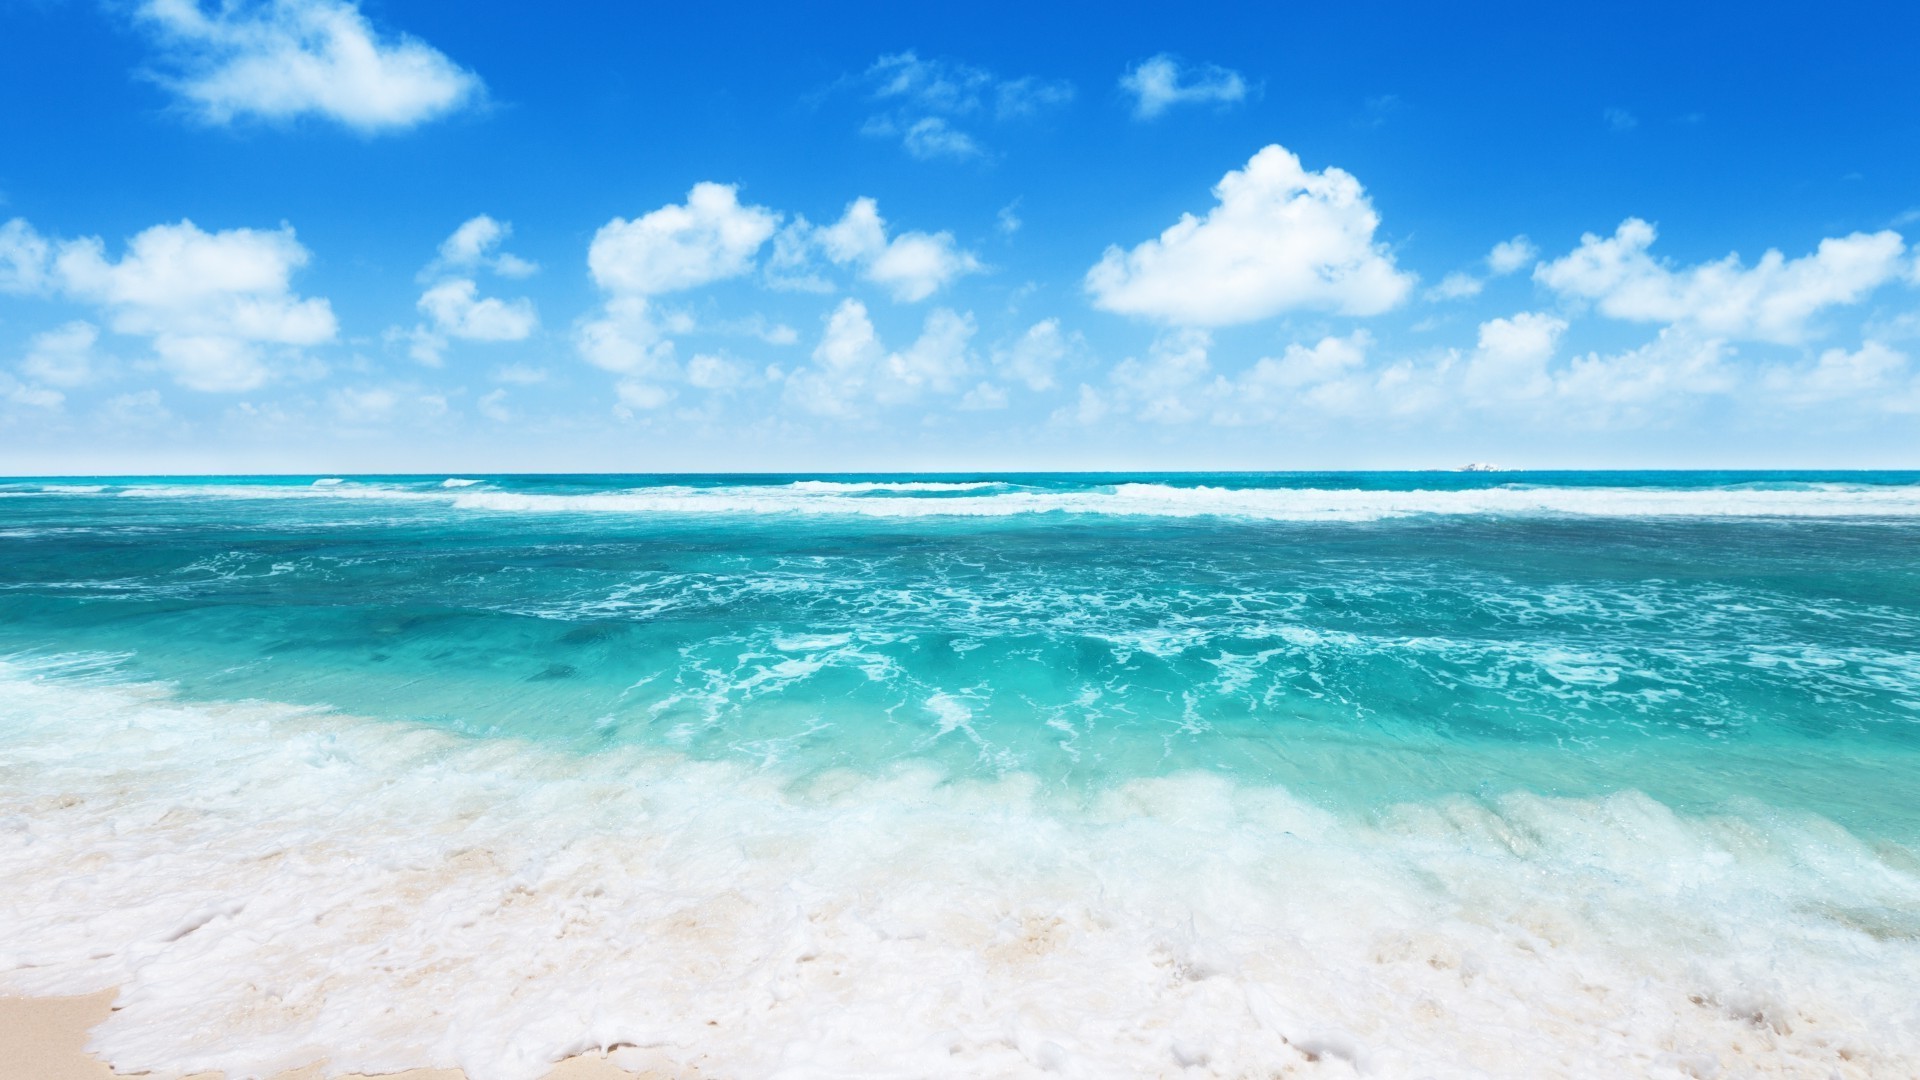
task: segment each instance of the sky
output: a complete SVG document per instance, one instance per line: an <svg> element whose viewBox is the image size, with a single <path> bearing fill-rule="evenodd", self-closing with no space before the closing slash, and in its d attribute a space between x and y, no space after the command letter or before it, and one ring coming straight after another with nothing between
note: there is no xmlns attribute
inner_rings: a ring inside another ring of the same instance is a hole
<svg viewBox="0 0 1920 1080"><path fill-rule="evenodd" d="M1898 4L1391 4L545 5L409 0L0 0L0 473L1312 469L1453 467L1920 468L1920 8Z"/></svg>

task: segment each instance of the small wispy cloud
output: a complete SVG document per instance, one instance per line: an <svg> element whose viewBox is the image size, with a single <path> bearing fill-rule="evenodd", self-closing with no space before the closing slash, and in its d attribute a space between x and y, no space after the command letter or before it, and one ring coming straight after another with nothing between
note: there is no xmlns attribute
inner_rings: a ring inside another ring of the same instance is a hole
<svg viewBox="0 0 1920 1080"><path fill-rule="evenodd" d="M1623 108L1617 107L1609 107L1603 111L1602 118L1609 129L1619 133L1631 130L1639 126L1639 120L1634 114Z"/></svg>
<svg viewBox="0 0 1920 1080"><path fill-rule="evenodd" d="M1157 118L1176 105L1197 104L1231 105L1244 101L1249 93L1249 84L1239 72L1213 64L1189 65L1170 54L1162 53L1139 63L1125 72L1120 79L1120 87L1134 97L1134 117L1145 121Z"/></svg>
<svg viewBox="0 0 1920 1080"><path fill-rule="evenodd" d="M922 58L912 50L880 57L858 80L868 88L868 98L882 109L868 118L860 129L863 135L898 139L909 155L922 160L948 159L959 160L984 156L987 150L973 128L1037 116L1064 106L1073 99L1076 90L1070 82L1031 76L1005 78L988 69L952 60Z"/></svg>

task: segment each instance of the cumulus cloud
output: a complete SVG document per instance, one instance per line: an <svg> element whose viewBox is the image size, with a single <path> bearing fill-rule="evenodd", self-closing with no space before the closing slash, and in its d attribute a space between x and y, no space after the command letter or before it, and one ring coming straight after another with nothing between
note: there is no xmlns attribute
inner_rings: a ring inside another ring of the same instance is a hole
<svg viewBox="0 0 1920 1080"><path fill-rule="evenodd" d="M1426 299L1434 301L1448 301L1469 298L1479 295L1483 291L1485 283L1479 278L1464 272L1454 272L1447 275L1436 285L1425 291Z"/></svg>
<svg viewBox="0 0 1920 1080"><path fill-rule="evenodd" d="M1004 78L987 69L950 60L924 59L912 51L881 56L862 76L871 100L883 109L866 120L861 133L875 137L898 138L910 155L923 160L943 158L961 159L983 155L984 149L974 135L960 127L960 123L1000 122L1037 115L1063 106L1072 100L1075 91L1071 83L1032 76Z"/></svg>
<svg viewBox="0 0 1920 1080"><path fill-rule="evenodd" d="M424 42L405 35L381 35L353 2L346 0L266 0L220 4L209 13L198 0L148 0L139 8L143 21L155 30L166 49L171 71L160 79L207 122L223 124L245 117L276 121L313 115L368 133L406 128L446 114L482 96L484 89L479 78Z"/></svg>
<svg viewBox="0 0 1920 1080"><path fill-rule="evenodd" d="M961 276L985 269L972 252L961 249L951 233L910 231L891 236L873 198L861 197L850 203L837 223L817 227L800 215L778 233L766 269L766 283L777 289L819 292L835 291L822 263L853 268L863 280L882 287L898 302L922 301Z"/></svg>
<svg viewBox="0 0 1920 1080"><path fill-rule="evenodd" d="M21 406L49 412L60 410L65 400L65 394L47 387L20 382L4 371L0 371L0 403Z"/></svg>
<svg viewBox="0 0 1920 1080"><path fill-rule="evenodd" d="M481 214L463 223L440 245L435 259L420 273L423 280L433 281L418 299L416 307L429 320L406 333L389 332L410 341L409 351L414 360L429 366L440 366L451 339L479 342L523 341L534 333L539 321L532 300L523 297L511 300L481 296L478 282L470 275L484 269L514 277L526 276L538 269L533 264L497 250L511 231L511 225Z"/></svg>
<svg viewBox="0 0 1920 1080"><path fill-rule="evenodd" d="M1366 330L1288 345L1281 354L1262 358L1237 371L1216 372L1209 355L1213 343L1205 332L1189 328L1160 334L1144 357L1116 364L1104 385L1082 385L1078 401L1055 412L1056 422L1090 424L1122 417L1148 423L1229 426L1309 423L1334 418L1379 422L1451 424L1492 419L1529 427L1628 428L1670 421L1707 398L1760 389L1729 362L1731 351L1724 341L1669 328L1646 345L1615 354L1592 353L1556 361L1568 322L1549 313L1525 312L1481 323L1474 346L1375 361L1378 345ZM1829 366L1858 376L1855 365L1893 370L1884 359L1834 359ZM1809 373L1795 370L1791 379L1806 380Z"/></svg>
<svg viewBox="0 0 1920 1080"><path fill-rule="evenodd" d="M859 417L867 405L892 406L912 402L929 393L952 393L973 367L969 348L976 329L973 317L942 308L929 312L918 340L903 350L891 351L884 346L863 303L846 298L830 313L820 341L812 355L812 363L787 376L785 391L788 402L820 416Z"/></svg>
<svg viewBox="0 0 1920 1080"><path fill-rule="evenodd" d="M690 321L683 316L658 314L645 297L630 296L610 298L598 317L582 322L576 331L576 347L588 362L605 370L626 375L660 378L668 377L676 371L671 334L690 329Z"/></svg>
<svg viewBox="0 0 1920 1080"><path fill-rule="evenodd" d="M96 414L103 425L112 429L147 428L155 427L173 419L173 414L166 407L160 392L152 389L116 395L102 404Z"/></svg>
<svg viewBox="0 0 1920 1080"><path fill-rule="evenodd" d="M995 369L1003 377L1020 382L1035 391L1049 390L1055 386L1058 369L1068 358L1085 348L1078 335L1063 334L1058 318L1050 318L1034 324L1017 338L993 349L992 362Z"/></svg>
<svg viewBox="0 0 1920 1080"><path fill-rule="evenodd" d="M693 185L685 203L664 206L632 221L616 217L597 232L589 248L588 265L595 283L610 296L599 316L581 321L575 333L575 346L588 363L626 376L617 388L617 410L625 414L662 407L673 395L662 383L680 376L671 335L691 330L691 320L681 314L661 312L652 298L744 275L753 270L758 254L779 227L780 215L766 208L740 204L736 186L704 182Z"/></svg>
<svg viewBox="0 0 1920 1080"><path fill-rule="evenodd" d="M418 308L428 315L437 329L454 337L476 341L522 341L531 334L537 322L531 301L524 298L508 301L492 297L482 298L477 296L477 285L472 279L455 279L442 282L428 289L418 301Z"/></svg>
<svg viewBox="0 0 1920 1080"><path fill-rule="evenodd" d="M650 296L688 289L748 273L761 247L774 235L780 216L764 207L741 205L736 186L704 182L694 185L684 204L670 204L631 221L616 217L597 231L589 247L588 266L595 282L609 293L631 296Z"/></svg>
<svg viewBox="0 0 1920 1080"><path fill-rule="evenodd" d="M1838 348L1825 350L1813 364L1804 366L1775 365L1765 371L1762 382L1772 401L1789 406L1804 406L1840 402L1866 403L1883 412L1920 412L1920 379L1914 375L1907 355L1883 343L1870 340L1853 352Z"/></svg>
<svg viewBox="0 0 1920 1080"><path fill-rule="evenodd" d="M55 329L38 334L30 342L27 354L20 365L20 370L29 378L43 384L71 389L92 382L98 374L94 351L99 335L98 329L91 323L75 320Z"/></svg>
<svg viewBox="0 0 1920 1080"><path fill-rule="evenodd" d="M86 238L48 245L42 285L72 299L98 306L114 332L148 338L159 364L180 384L196 390L232 392L258 388L274 375L265 350L270 346L301 347L333 341L338 326L325 299L302 298L291 291L291 276L310 259L290 227L269 231L242 228L208 233L186 220L178 224L153 226L136 235L118 260L110 259L102 239ZM15 234L22 246L45 244L25 226Z"/></svg>
<svg viewBox="0 0 1920 1080"><path fill-rule="evenodd" d="M1497 277L1514 273L1532 263L1538 258L1538 249L1528 237L1523 234L1496 244L1485 259L1490 272Z"/></svg>
<svg viewBox="0 0 1920 1080"><path fill-rule="evenodd" d="M1373 315L1400 304L1412 287L1413 277L1398 270L1390 253L1374 239L1379 219L1358 180L1336 167L1317 172L1303 170L1297 155L1272 144L1255 154L1244 169L1229 172L1213 190L1218 203L1203 219L1187 214L1161 234L1128 250L1113 245L1086 275L1085 286L1096 306L1116 313L1144 316L1179 326L1218 326L1257 321L1287 310L1309 308L1349 315Z"/></svg>
<svg viewBox="0 0 1920 1080"><path fill-rule="evenodd" d="M828 258L836 264L857 266L863 278L888 290L896 301L913 302L925 299L961 275L980 271L982 265L972 253L959 249L952 233L904 232L889 238L875 200L863 196L849 205L840 220L815 232L815 239Z"/></svg>
<svg viewBox="0 0 1920 1080"><path fill-rule="evenodd" d="M713 354L697 354L688 361L686 374L688 383L698 388L717 391L726 391L736 389L749 381L750 373L744 365L727 357Z"/></svg>
<svg viewBox="0 0 1920 1080"><path fill-rule="evenodd" d="M17 293L32 293L41 291L50 286L49 270L52 250L50 244L25 219L15 218L0 226L0 292Z"/></svg>
<svg viewBox="0 0 1920 1080"><path fill-rule="evenodd" d="M1717 261L1678 269L1648 254L1657 232L1652 224L1630 217L1609 238L1587 233L1573 253L1535 268L1534 279L1564 296L1592 301L1603 314L1624 320L1688 326L1705 334L1789 344L1802 341L1809 333L1809 321L1824 308L1855 303L1900 272L1905 245L1897 232L1885 231L1822 240L1813 254L1790 260L1776 250L1768 250L1754 266L1746 267L1735 253Z"/></svg>
<svg viewBox="0 0 1920 1080"><path fill-rule="evenodd" d="M1248 84L1238 72L1215 65L1186 65L1172 55L1163 53L1146 60L1127 70L1120 80L1120 87L1134 97L1134 116L1142 121L1157 118L1176 105L1189 104L1231 104L1243 101L1248 95Z"/></svg>
<svg viewBox="0 0 1920 1080"><path fill-rule="evenodd" d="M512 224L499 221L486 214L480 214L461 224L439 247L437 260L423 273L430 274L439 270L469 271L483 267L505 277L518 278L530 276L538 271L538 265L514 255L499 251L501 244L512 232Z"/></svg>
<svg viewBox="0 0 1920 1080"><path fill-rule="evenodd" d="M1494 245L1484 260L1490 277L1500 277L1512 274L1537 259L1538 251L1526 236L1520 235ZM1485 288L1486 280L1466 271L1457 271L1447 275L1437 285L1426 290L1426 300L1443 302L1469 298L1479 295Z"/></svg>
<svg viewBox="0 0 1920 1080"><path fill-rule="evenodd" d="M1521 313L1509 318L1495 318L1479 325L1477 347L1464 369L1462 382L1467 395L1479 402L1536 398L1550 391L1552 385L1546 369L1568 324L1561 318L1541 313Z"/></svg>

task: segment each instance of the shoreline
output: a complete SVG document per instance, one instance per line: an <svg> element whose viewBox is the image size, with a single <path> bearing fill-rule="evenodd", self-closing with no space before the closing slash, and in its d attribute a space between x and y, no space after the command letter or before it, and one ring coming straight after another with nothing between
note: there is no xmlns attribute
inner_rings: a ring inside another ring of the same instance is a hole
<svg viewBox="0 0 1920 1080"><path fill-rule="evenodd" d="M136 1075L161 1080L227 1080L222 1072L171 1073L159 1072L121 1073L86 1049L92 1029L109 1018L119 989L78 996L32 996L0 995L0 1080L112 1080L116 1077ZM689 1080L699 1074L642 1066L637 1069L624 1068L603 1056L578 1055L559 1062L542 1080ZM414 1068L399 1073L330 1073L323 1061L297 1069L273 1074L263 1080L466 1080L466 1074L458 1068Z"/></svg>

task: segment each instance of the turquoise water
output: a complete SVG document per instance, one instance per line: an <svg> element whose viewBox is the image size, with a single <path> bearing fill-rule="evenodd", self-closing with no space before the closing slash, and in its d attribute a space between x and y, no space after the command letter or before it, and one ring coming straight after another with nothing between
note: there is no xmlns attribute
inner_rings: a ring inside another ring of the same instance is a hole
<svg viewBox="0 0 1920 1080"><path fill-rule="evenodd" d="M583 752L632 743L751 763L790 777L927 760L954 777L1024 773L1068 797L1130 778L1204 768L1356 809L1456 792L1579 795L1638 788L1675 807L1701 808L1748 796L1905 841L1920 836L1920 477L1912 474L1422 474L810 477L476 477L234 478L14 481L0 489L0 652L109 654L126 678L167 680L196 700L262 698L437 725L472 736L518 736Z"/></svg>

